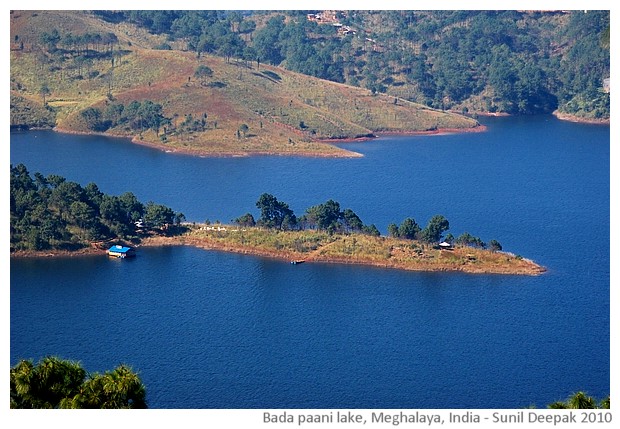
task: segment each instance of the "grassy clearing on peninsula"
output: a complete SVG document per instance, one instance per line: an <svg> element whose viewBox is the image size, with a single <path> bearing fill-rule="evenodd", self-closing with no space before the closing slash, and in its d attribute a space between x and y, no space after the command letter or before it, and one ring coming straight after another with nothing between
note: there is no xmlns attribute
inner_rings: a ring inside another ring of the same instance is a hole
<svg viewBox="0 0 620 429"><path fill-rule="evenodd" d="M419 271L458 271L472 273L483 273L537 275L546 270L528 259L507 253L469 247L456 247L450 250L440 250L431 245L419 241L366 235L359 233L331 235L325 232L313 230L295 231L280 231L257 228L243 228L227 225L193 227L181 237L163 240L159 244L167 241L171 244L182 243L205 248L275 257L283 259L368 265Z"/></svg>

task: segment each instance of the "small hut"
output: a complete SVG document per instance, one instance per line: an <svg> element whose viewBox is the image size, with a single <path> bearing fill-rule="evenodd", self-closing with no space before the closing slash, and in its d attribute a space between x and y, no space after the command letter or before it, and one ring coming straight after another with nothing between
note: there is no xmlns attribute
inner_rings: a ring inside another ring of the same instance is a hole
<svg viewBox="0 0 620 429"><path fill-rule="evenodd" d="M114 245L107 250L107 254L112 257L122 258L135 257L136 254L134 249L130 247L127 247L119 245Z"/></svg>

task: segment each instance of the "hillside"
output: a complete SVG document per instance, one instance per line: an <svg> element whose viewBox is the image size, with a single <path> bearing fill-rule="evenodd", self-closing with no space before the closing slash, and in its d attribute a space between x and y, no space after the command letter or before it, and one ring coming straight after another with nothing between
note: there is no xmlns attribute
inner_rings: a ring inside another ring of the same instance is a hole
<svg viewBox="0 0 620 429"><path fill-rule="evenodd" d="M256 61L171 49L163 35L155 35L125 21L114 23L104 21L86 12L36 11L12 11L11 19L11 125L16 126L46 126L54 117L56 129L63 131L89 133L96 132L131 137L137 142L168 150L204 155L288 154L322 156L359 156L323 141L371 137L378 133L422 132L445 129L473 130L481 129L475 120L414 103L401 98L361 88L320 79ZM29 116L23 114L24 110L34 113Z"/></svg>
<svg viewBox="0 0 620 429"><path fill-rule="evenodd" d="M482 11L460 10L439 11L355 11L343 14L341 21L353 28L363 29L373 49L360 50L360 41L352 37L350 51L366 61L364 67L358 68L359 60L355 62L359 84L438 108L483 113L533 114L557 112L587 121L610 121L609 90L604 81L610 76L609 11L529 10ZM345 81L350 81L349 72L344 75Z"/></svg>
<svg viewBox="0 0 620 429"><path fill-rule="evenodd" d="M556 112L577 120L610 122L610 12L606 10L325 10L244 11L206 10L120 11L93 11L98 17L110 23L134 24L158 39L156 46L162 49L182 49L200 54L211 54L266 63L320 78L365 88L439 109L470 113L535 114Z"/></svg>

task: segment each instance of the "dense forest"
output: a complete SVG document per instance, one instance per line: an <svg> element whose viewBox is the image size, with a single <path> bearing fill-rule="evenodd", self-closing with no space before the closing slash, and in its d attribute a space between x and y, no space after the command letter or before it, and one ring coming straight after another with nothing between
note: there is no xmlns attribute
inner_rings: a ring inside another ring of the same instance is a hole
<svg viewBox="0 0 620 429"><path fill-rule="evenodd" d="M33 179L23 163L10 168L10 236L11 250L33 250L58 249L74 250L87 246L92 242L117 238L129 240L134 240L151 231L162 233L174 232L185 218L182 213L176 213L168 207L150 202L142 204L132 192L126 192L119 196L108 195L101 192L95 183L90 183L83 187L76 182L68 181L63 177L53 174L46 177L36 172Z"/></svg>
<svg viewBox="0 0 620 429"><path fill-rule="evenodd" d="M283 11L234 12L220 11L98 11L96 16L112 22L128 21L148 29L152 33L166 35L167 41L156 48L163 49L181 49L233 59L277 65L312 76L362 87L400 97L436 108L463 111L520 114L531 114L558 111L588 118L609 118L609 88L603 84L610 72L610 11Z"/></svg>

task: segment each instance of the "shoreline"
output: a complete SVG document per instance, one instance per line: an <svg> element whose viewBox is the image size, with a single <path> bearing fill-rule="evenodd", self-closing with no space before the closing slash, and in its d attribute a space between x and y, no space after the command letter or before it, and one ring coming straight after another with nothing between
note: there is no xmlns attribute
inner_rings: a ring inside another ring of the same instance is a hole
<svg viewBox="0 0 620 429"><path fill-rule="evenodd" d="M467 116L476 115L474 116L490 117L505 117L514 116L514 115L504 112L493 112L475 111L471 111L466 114ZM455 112L453 113L457 113L459 112Z"/></svg>
<svg viewBox="0 0 620 429"><path fill-rule="evenodd" d="M116 138L125 139L134 144L158 150L166 153L193 156L205 158L229 158L240 157L273 156L305 157L312 158L359 158L364 156L359 153L343 149L344 153L331 153L318 151L314 152L294 152L272 151L259 152L237 151L230 151L214 152L197 149L184 149L167 146L165 144L142 140L137 136L129 136L103 132L93 132L79 131L53 126L52 131L63 134L102 136ZM418 136L440 135L460 133L474 133L487 131L487 127L481 124L474 127L464 128L439 128L434 130L414 131L379 131L370 136L354 137L350 138L314 139L313 142L334 145L341 143L360 143L374 140L381 137Z"/></svg>
<svg viewBox="0 0 620 429"><path fill-rule="evenodd" d="M206 250L264 257L285 262L297 261L335 264L354 265L421 272L458 272L472 274L491 274L536 276L547 272L545 268L528 259L516 257L510 253L500 252L495 253L487 250L468 248L456 248L451 251L430 250L428 255L412 259L394 239L386 244L395 251L389 258L378 259L375 255L330 253L330 247L339 245L352 238L348 236L340 236L312 251L296 251L289 249L278 249L241 244L231 241L221 240L213 236L180 235L171 237L161 236L146 237L134 247L138 249L142 247L189 246ZM76 251L60 250L32 251L19 251L11 252L11 258L30 258L107 256L104 248L93 245ZM385 242L386 237L379 237L376 241ZM464 259L474 257L475 263Z"/></svg>
<svg viewBox="0 0 620 429"><path fill-rule="evenodd" d="M415 131L402 131L398 132L386 131L377 132L376 134L380 137L385 137L412 136L419 136L442 135L450 134L471 133L475 133L486 132L488 129L486 125L481 124L475 127L465 128L439 128L435 130Z"/></svg>
<svg viewBox="0 0 620 429"><path fill-rule="evenodd" d="M59 127L55 127L50 130L63 134L84 135L100 136L124 139L128 140L130 143L157 150L165 153L192 156L206 158L227 158L242 157L265 156L294 156L324 158L358 158L364 156L356 152L348 151L348 153L305 152L285 152L271 151L259 152L237 151L225 151L219 152L205 151L198 149L183 149L175 147L166 146L165 144L146 141L139 138L139 136L129 136L103 132L93 132L77 131ZM324 143L334 143L337 141L327 141L315 140L315 142Z"/></svg>
<svg viewBox="0 0 620 429"><path fill-rule="evenodd" d="M361 257L354 255L345 256L324 254L320 251L330 246L330 243L313 252L299 252L287 250L279 250L240 245L232 243L223 243L215 239L181 236L179 237L150 237L143 241L140 246L151 247L186 245L208 250L270 258L285 262L298 261L334 264L353 265L421 272L458 272L472 274L526 275L531 276L541 275L547 271L545 268L528 259L523 258L523 267L508 269L504 266L494 267L489 265L479 266L472 264L463 265L451 262L435 265L419 261L414 262L396 259L392 260L374 260L368 257ZM472 249L466 249L465 252L488 252ZM497 252L510 258L515 256L508 253Z"/></svg>
<svg viewBox="0 0 620 429"><path fill-rule="evenodd" d="M33 250L16 250L10 252L10 257L13 258L25 259L32 258L76 257L101 255L105 255L105 249L102 249L91 246L75 250L71 250L53 249L37 251Z"/></svg>
<svg viewBox="0 0 620 429"><path fill-rule="evenodd" d="M556 110L551 114L560 120L577 123L597 125L610 125L610 118L606 119L583 118L578 116L566 113L560 112Z"/></svg>

